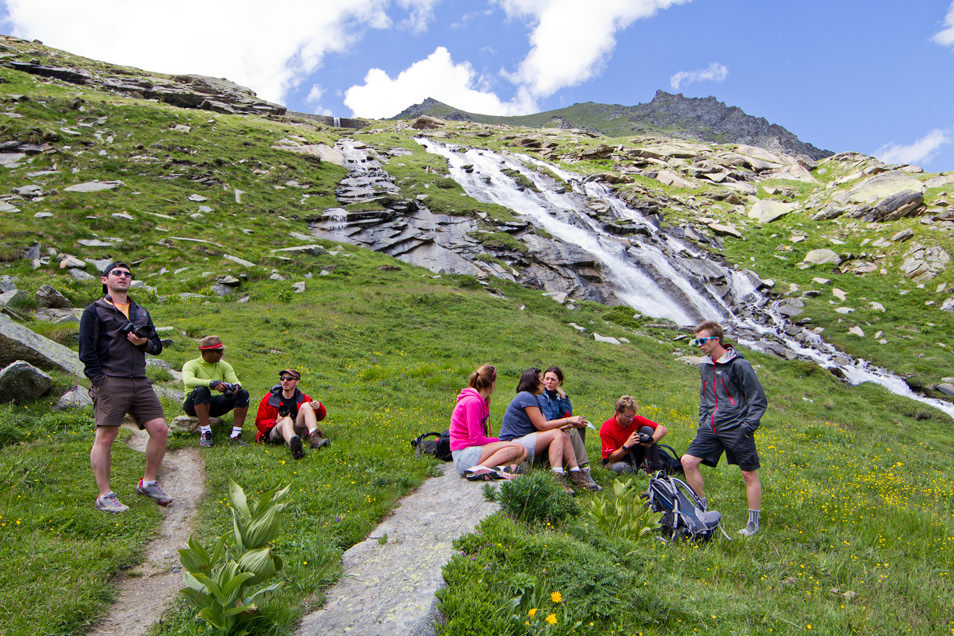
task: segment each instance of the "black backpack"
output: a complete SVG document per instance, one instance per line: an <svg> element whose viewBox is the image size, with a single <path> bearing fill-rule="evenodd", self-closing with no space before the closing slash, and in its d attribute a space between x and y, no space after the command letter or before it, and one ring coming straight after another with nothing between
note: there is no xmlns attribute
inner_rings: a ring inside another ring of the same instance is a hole
<svg viewBox="0 0 954 636"><path fill-rule="evenodd" d="M671 475L684 472L679 456L671 446L664 444L657 444L657 452L651 454L647 453L645 460L645 469L650 473L661 471L667 475Z"/></svg>
<svg viewBox="0 0 954 636"><path fill-rule="evenodd" d="M435 456L438 459L445 461L452 461L452 456L450 445L450 435L448 430L442 433L434 432L424 433L410 441L411 446L415 448L417 456L420 458L424 454ZM434 440L426 439L430 437L437 437Z"/></svg>
<svg viewBox="0 0 954 636"><path fill-rule="evenodd" d="M663 513L659 523L663 542L679 539L701 543L708 541L718 528L726 538L731 540L721 527L721 513L709 510L684 481L660 471L650 478L647 491L640 496L647 499L647 506L657 513Z"/></svg>

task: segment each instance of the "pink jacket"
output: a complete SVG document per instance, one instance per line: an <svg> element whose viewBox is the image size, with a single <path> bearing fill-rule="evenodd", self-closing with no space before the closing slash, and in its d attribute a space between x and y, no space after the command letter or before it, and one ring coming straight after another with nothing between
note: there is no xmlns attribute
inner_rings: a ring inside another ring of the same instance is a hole
<svg viewBox="0 0 954 636"><path fill-rule="evenodd" d="M481 446L500 440L494 437L487 437L489 430L489 403L482 398L477 390L472 388L464 388L457 397L457 403L453 411L449 430L451 439L450 446L452 451L474 446Z"/></svg>

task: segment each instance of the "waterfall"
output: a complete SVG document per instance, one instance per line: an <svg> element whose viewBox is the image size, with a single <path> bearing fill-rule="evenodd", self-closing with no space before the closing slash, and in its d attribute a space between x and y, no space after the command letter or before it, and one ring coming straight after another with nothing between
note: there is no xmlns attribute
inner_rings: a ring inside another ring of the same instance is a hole
<svg viewBox="0 0 954 636"><path fill-rule="evenodd" d="M447 159L450 173L468 195L481 202L500 204L523 216L559 240L588 252L601 264L619 299L642 314L668 319L685 326L710 318L730 327L739 342L752 349L764 351L779 343L799 358L810 360L827 369L836 369L850 383L874 382L899 395L913 399L942 411L954 418L954 404L915 394L902 379L888 371L842 353L813 332L793 326L758 289L761 282L754 274L715 263L702 248L661 230L638 211L630 208L605 186L551 164L522 155L504 155L483 149L460 149L424 138L417 139L426 149ZM640 231L631 238L622 238L606 232L587 211L594 201L610 211L613 216L635 224ZM515 171L530 181L538 191L519 185L508 173ZM570 185L567 189L537 169L546 169Z"/></svg>
<svg viewBox="0 0 954 636"><path fill-rule="evenodd" d="M333 121L333 126L337 128L340 127L340 123L341 123L340 117L332 117Z"/></svg>

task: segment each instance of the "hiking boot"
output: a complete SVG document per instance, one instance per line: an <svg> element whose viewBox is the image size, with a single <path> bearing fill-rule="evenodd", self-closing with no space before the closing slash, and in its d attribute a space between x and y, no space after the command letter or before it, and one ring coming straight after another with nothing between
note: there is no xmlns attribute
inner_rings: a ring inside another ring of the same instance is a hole
<svg viewBox="0 0 954 636"><path fill-rule="evenodd" d="M127 511L128 507L121 503L113 492L108 494L99 496L96 500L94 506L97 510L114 513L121 513Z"/></svg>
<svg viewBox="0 0 954 636"><path fill-rule="evenodd" d="M141 479L138 484L136 490L137 493L151 498L160 506L168 506L173 500L173 498L169 497L158 485L157 483L149 486L143 486L143 480Z"/></svg>
<svg viewBox="0 0 954 636"><path fill-rule="evenodd" d="M600 492L602 489L592 478L588 473L582 470L577 471L570 471L566 473L573 484L581 488L591 492Z"/></svg>
<svg viewBox="0 0 954 636"><path fill-rule="evenodd" d="M303 446L301 439L297 436L293 436L289 441L289 445L291 453L294 459L299 460L304 456Z"/></svg>
<svg viewBox="0 0 954 636"><path fill-rule="evenodd" d="M551 475L552 473L554 479L564 493L572 495L576 494L575 490L569 485L568 480L566 473L558 473L555 471L551 470Z"/></svg>
<svg viewBox="0 0 954 636"><path fill-rule="evenodd" d="M738 531L739 534L745 536L751 536L755 534L759 531L759 527L753 527L749 525L742 529Z"/></svg>
<svg viewBox="0 0 954 636"><path fill-rule="evenodd" d="M213 439L212 432L210 431L208 432L200 432L200 447L213 447Z"/></svg>
<svg viewBox="0 0 954 636"><path fill-rule="evenodd" d="M245 447L249 445L248 443L243 440L240 435L236 435L238 436L233 436L229 438L229 444L233 446L240 447Z"/></svg>
<svg viewBox="0 0 954 636"><path fill-rule="evenodd" d="M316 430L311 432L308 437L309 441L310 448L315 449L322 448L330 444L329 440L323 437L321 431L316 429Z"/></svg>
<svg viewBox="0 0 954 636"><path fill-rule="evenodd" d="M466 469L465 478L471 481L491 481L498 480L503 478L497 470L479 465Z"/></svg>

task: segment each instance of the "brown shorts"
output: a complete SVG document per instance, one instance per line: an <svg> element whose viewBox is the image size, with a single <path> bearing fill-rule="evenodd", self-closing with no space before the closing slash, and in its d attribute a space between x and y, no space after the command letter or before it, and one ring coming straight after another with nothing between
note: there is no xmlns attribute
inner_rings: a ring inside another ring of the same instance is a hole
<svg viewBox="0 0 954 636"><path fill-rule="evenodd" d="M96 426L119 426L127 412L135 419L140 429L144 428L144 423L157 418L164 419L163 409L148 379L144 378L125 378L104 376L104 380L90 388L89 394L93 401Z"/></svg>

